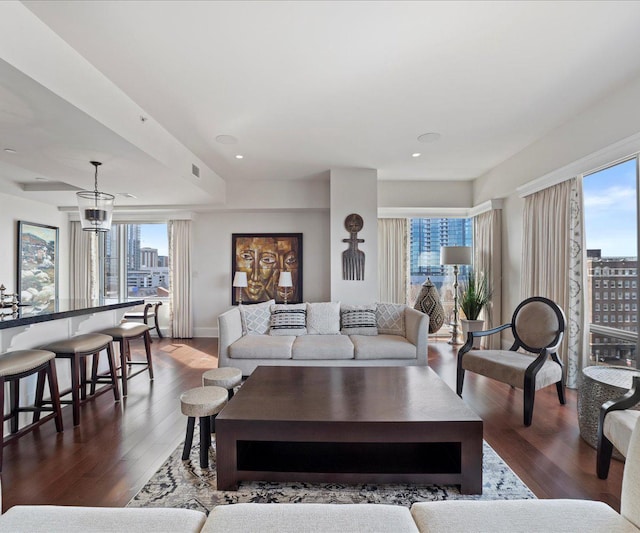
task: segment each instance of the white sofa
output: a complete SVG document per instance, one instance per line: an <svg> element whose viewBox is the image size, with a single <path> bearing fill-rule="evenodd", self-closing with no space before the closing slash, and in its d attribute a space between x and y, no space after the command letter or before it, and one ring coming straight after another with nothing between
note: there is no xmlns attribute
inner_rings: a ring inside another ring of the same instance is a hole
<svg viewBox="0 0 640 533"><path fill-rule="evenodd" d="M219 366L239 368L245 376L250 375L257 366L265 365L284 366L411 366L427 366L428 315L407 306L402 306L403 328L402 334L385 333L388 329L380 328L381 333L372 335L350 334L340 334L340 326L331 334L309 334L295 335L251 334L243 330L243 322L240 309L235 307L218 316L219 338L218 346ZM378 308L383 305L390 306L394 304L377 304ZM305 305L326 305L322 303Z"/></svg>

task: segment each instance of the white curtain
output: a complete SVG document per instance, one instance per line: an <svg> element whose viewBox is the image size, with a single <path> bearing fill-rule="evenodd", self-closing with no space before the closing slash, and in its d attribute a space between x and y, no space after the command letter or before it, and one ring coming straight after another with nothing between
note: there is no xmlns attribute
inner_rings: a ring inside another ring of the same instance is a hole
<svg viewBox="0 0 640 533"><path fill-rule="evenodd" d="M72 221L70 227L70 284L69 297L72 299L96 299L99 295L98 254L98 236L92 231L83 231L79 221Z"/></svg>
<svg viewBox="0 0 640 533"><path fill-rule="evenodd" d="M588 341L586 324L584 254L584 226L582 204L582 183L577 177L526 197L524 215L522 297L544 296L554 301L564 310L567 320L565 336L559 355L565 365L567 387L577 388L579 374L587 359Z"/></svg>
<svg viewBox="0 0 640 533"><path fill-rule="evenodd" d="M378 265L379 287L378 297L380 302L407 303L408 274L407 245L407 230L408 226L406 218L380 218L378 222Z"/></svg>
<svg viewBox="0 0 640 533"><path fill-rule="evenodd" d="M169 239L170 301L170 314L171 334L172 338L193 338L192 309L191 264L191 251L192 247L191 226L191 220L170 220L168 226Z"/></svg>
<svg viewBox="0 0 640 533"><path fill-rule="evenodd" d="M474 268L478 273L482 273L486 276L491 292L491 299L489 304L484 310L481 318L485 321L484 329L490 329L501 325L501 317L502 255L501 250L502 238L501 225L502 211L494 209L474 217L474 239ZM491 335L482 339L482 347L490 349L501 349L501 335Z"/></svg>

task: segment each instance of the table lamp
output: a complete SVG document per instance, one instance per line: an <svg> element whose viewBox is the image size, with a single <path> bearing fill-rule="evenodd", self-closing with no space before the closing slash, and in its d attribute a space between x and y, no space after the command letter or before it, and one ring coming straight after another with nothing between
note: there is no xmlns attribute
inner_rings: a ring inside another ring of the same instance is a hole
<svg viewBox="0 0 640 533"><path fill-rule="evenodd" d="M232 286L239 289L238 296L238 303L242 305L242 292L243 288L247 287L247 277L246 272L235 272Z"/></svg>
<svg viewBox="0 0 640 533"><path fill-rule="evenodd" d="M293 287L292 280L291 272L281 272L279 276L278 286L284 288L284 304L287 305L287 296L289 287Z"/></svg>

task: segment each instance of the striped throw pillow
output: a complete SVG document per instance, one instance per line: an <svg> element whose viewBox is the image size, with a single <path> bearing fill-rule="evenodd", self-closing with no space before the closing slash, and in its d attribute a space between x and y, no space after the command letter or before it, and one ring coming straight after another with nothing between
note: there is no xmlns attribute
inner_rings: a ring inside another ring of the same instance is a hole
<svg viewBox="0 0 640 533"><path fill-rule="evenodd" d="M295 336L306 335L307 331L306 326L306 304L281 304L271 305L271 314L269 335L282 336L286 335L291 336Z"/></svg>
<svg viewBox="0 0 640 533"><path fill-rule="evenodd" d="M342 324L341 333L349 335L378 335L376 319L376 305L353 306L345 305L341 309L341 320Z"/></svg>

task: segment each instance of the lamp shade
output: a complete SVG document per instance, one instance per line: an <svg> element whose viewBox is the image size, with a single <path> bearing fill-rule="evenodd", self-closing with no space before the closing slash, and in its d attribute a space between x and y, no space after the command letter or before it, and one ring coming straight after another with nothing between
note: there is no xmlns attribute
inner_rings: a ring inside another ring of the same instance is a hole
<svg viewBox="0 0 640 533"><path fill-rule="evenodd" d="M441 246L440 263L442 265L464 265L471 264L471 260L472 256L471 251L471 247L463 246Z"/></svg>
<svg viewBox="0 0 640 533"><path fill-rule="evenodd" d="M246 272L239 272L239 271L235 273L233 281L233 287L247 287L247 277Z"/></svg>
<svg viewBox="0 0 640 533"><path fill-rule="evenodd" d="M291 272L281 272L279 277L278 286L283 287L291 287L293 286Z"/></svg>

